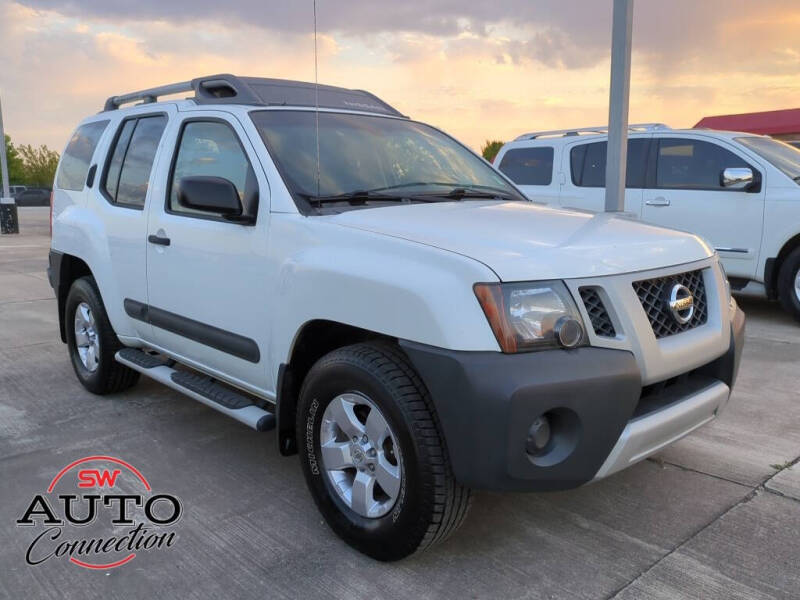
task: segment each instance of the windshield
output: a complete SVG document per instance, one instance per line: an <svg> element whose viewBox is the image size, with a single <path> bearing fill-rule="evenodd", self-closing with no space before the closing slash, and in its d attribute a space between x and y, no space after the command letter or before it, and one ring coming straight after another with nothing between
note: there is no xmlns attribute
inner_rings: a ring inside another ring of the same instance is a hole
<svg viewBox="0 0 800 600"><path fill-rule="evenodd" d="M316 114L312 111L255 111L250 115L291 192L314 205L316 201L350 201L357 195L362 203L403 199L417 200L437 196L454 201L472 197L526 200L523 196L487 163L450 137L429 126L408 120L365 115L319 112L319 189L317 189L317 159Z"/></svg>
<svg viewBox="0 0 800 600"><path fill-rule="evenodd" d="M736 138L736 140L762 157L771 163L777 168L796 182L800 184L800 150L790 145L771 138L763 137L748 136Z"/></svg>

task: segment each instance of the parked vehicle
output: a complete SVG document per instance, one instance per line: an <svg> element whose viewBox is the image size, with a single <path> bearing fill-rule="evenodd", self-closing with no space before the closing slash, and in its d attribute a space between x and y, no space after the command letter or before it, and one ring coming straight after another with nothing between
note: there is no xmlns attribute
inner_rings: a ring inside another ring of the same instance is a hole
<svg viewBox="0 0 800 600"><path fill-rule="evenodd" d="M104 111L84 119L66 147L55 180L49 277L57 296L61 333L79 381L92 393L105 394L131 387L142 373L260 431L276 428L279 452L298 454L313 499L334 531L360 551L381 560L399 559L448 536L465 518L473 488L522 491L568 489L605 477L646 457L715 418L726 405L735 379L743 340L744 316L731 297L714 251L695 236L608 216L538 207L480 157L438 129L411 120L368 92L286 81L217 75L108 99ZM190 100L156 102L158 96L192 91Z"/></svg>
<svg viewBox="0 0 800 600"><path fill-rule="evenodd" d="M22 185L11 185L9 186L9 190L10 196L15 199L17 195L23 192L27 189L26 186Z"/></svg>
<svg viewBox="0 0 800 600"><path fill-rule="evenodd" d="M733 288L739 290L749 285L772 298L777 298L788 312L800 321L800 150L770 137L743 133L695 129L675 130L661 124L631 125L629 133L625 211L647 222L692 232L705 238L718 252ZM601 127L524 134L504 145L493 164L511 178L530 199L555 206L600 211L604 210L606 128Z"/></svg>
<svg viewBox="0 0 800 600"><path fill-rule="evenodd" d="M18 206L49 206L51 190L44 188L27 188L15 196L15 201Z"/></svg>

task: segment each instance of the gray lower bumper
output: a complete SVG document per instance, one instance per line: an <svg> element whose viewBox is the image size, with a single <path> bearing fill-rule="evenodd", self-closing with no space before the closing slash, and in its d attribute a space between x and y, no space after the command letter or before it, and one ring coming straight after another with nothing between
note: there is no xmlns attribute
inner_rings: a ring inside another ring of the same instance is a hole
<svg viewBox="0 0 800 600"><path fill-rule="evenodd" d="M724 407L729 397L730 389L724 382L716 382L707 388L697 392L673 405L646 416L631 420L625 428L608 457L595 476L595 480L606 477L648 457L714 419Z"/></svg>

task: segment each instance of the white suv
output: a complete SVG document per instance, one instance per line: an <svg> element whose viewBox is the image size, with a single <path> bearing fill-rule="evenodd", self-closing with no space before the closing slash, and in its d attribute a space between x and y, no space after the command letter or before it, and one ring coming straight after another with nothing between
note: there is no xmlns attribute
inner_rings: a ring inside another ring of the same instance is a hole
<svg viewBox="0 0 800 600"><path fill-rule="evenodd" d="M128 389L142 373L262 432L274 428L280 453L299 453L306 480L319 509L336 533L360 550L380 560L396 560L446 537L465 518L472 488L533 491L572 488L621 470L713 419L726 404L736 376L745 318L731 298L715 252L697 237L611 216L537 207L478 155L437 129L411 120L367 92L294 82L218 75L108 99L105 110L82 121L66 148L56 176L49 275L58 300L60 328L77 377L89 391L102 394ZM158 95L194 91L188 100L157 102ZM120 105L143 99L145 103L121 109Z"/></svg>
<svg viewBox="0 0 800 600"><path fill-rule="evenodd" d="M708 240L719 254L734 290L748 286L778 300L787 311L800 321L800 149L768 137L744 133L695 129L674 130L662 124L642 124L630 126L628 153L625 210L646 222L692 232ZM526 133L502 147L494 162L495 166L512 179L532 200L562 207L602 211L604 206L606 127Z"/></svg>

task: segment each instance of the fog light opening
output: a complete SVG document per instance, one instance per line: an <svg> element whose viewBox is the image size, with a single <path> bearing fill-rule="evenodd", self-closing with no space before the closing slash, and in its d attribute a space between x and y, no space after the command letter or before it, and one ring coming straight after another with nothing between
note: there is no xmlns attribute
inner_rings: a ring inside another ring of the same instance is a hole
<svg viewBox="0 0 800 600"><path fill-rule="evenodd" d="M560 463L568 458L576 449L580 441L582 428L580 419L574 411L566 407L552 408L535 418L529 427L525 443L525 449L528 459L534 464L540 467L550 467Z"/></svg>

